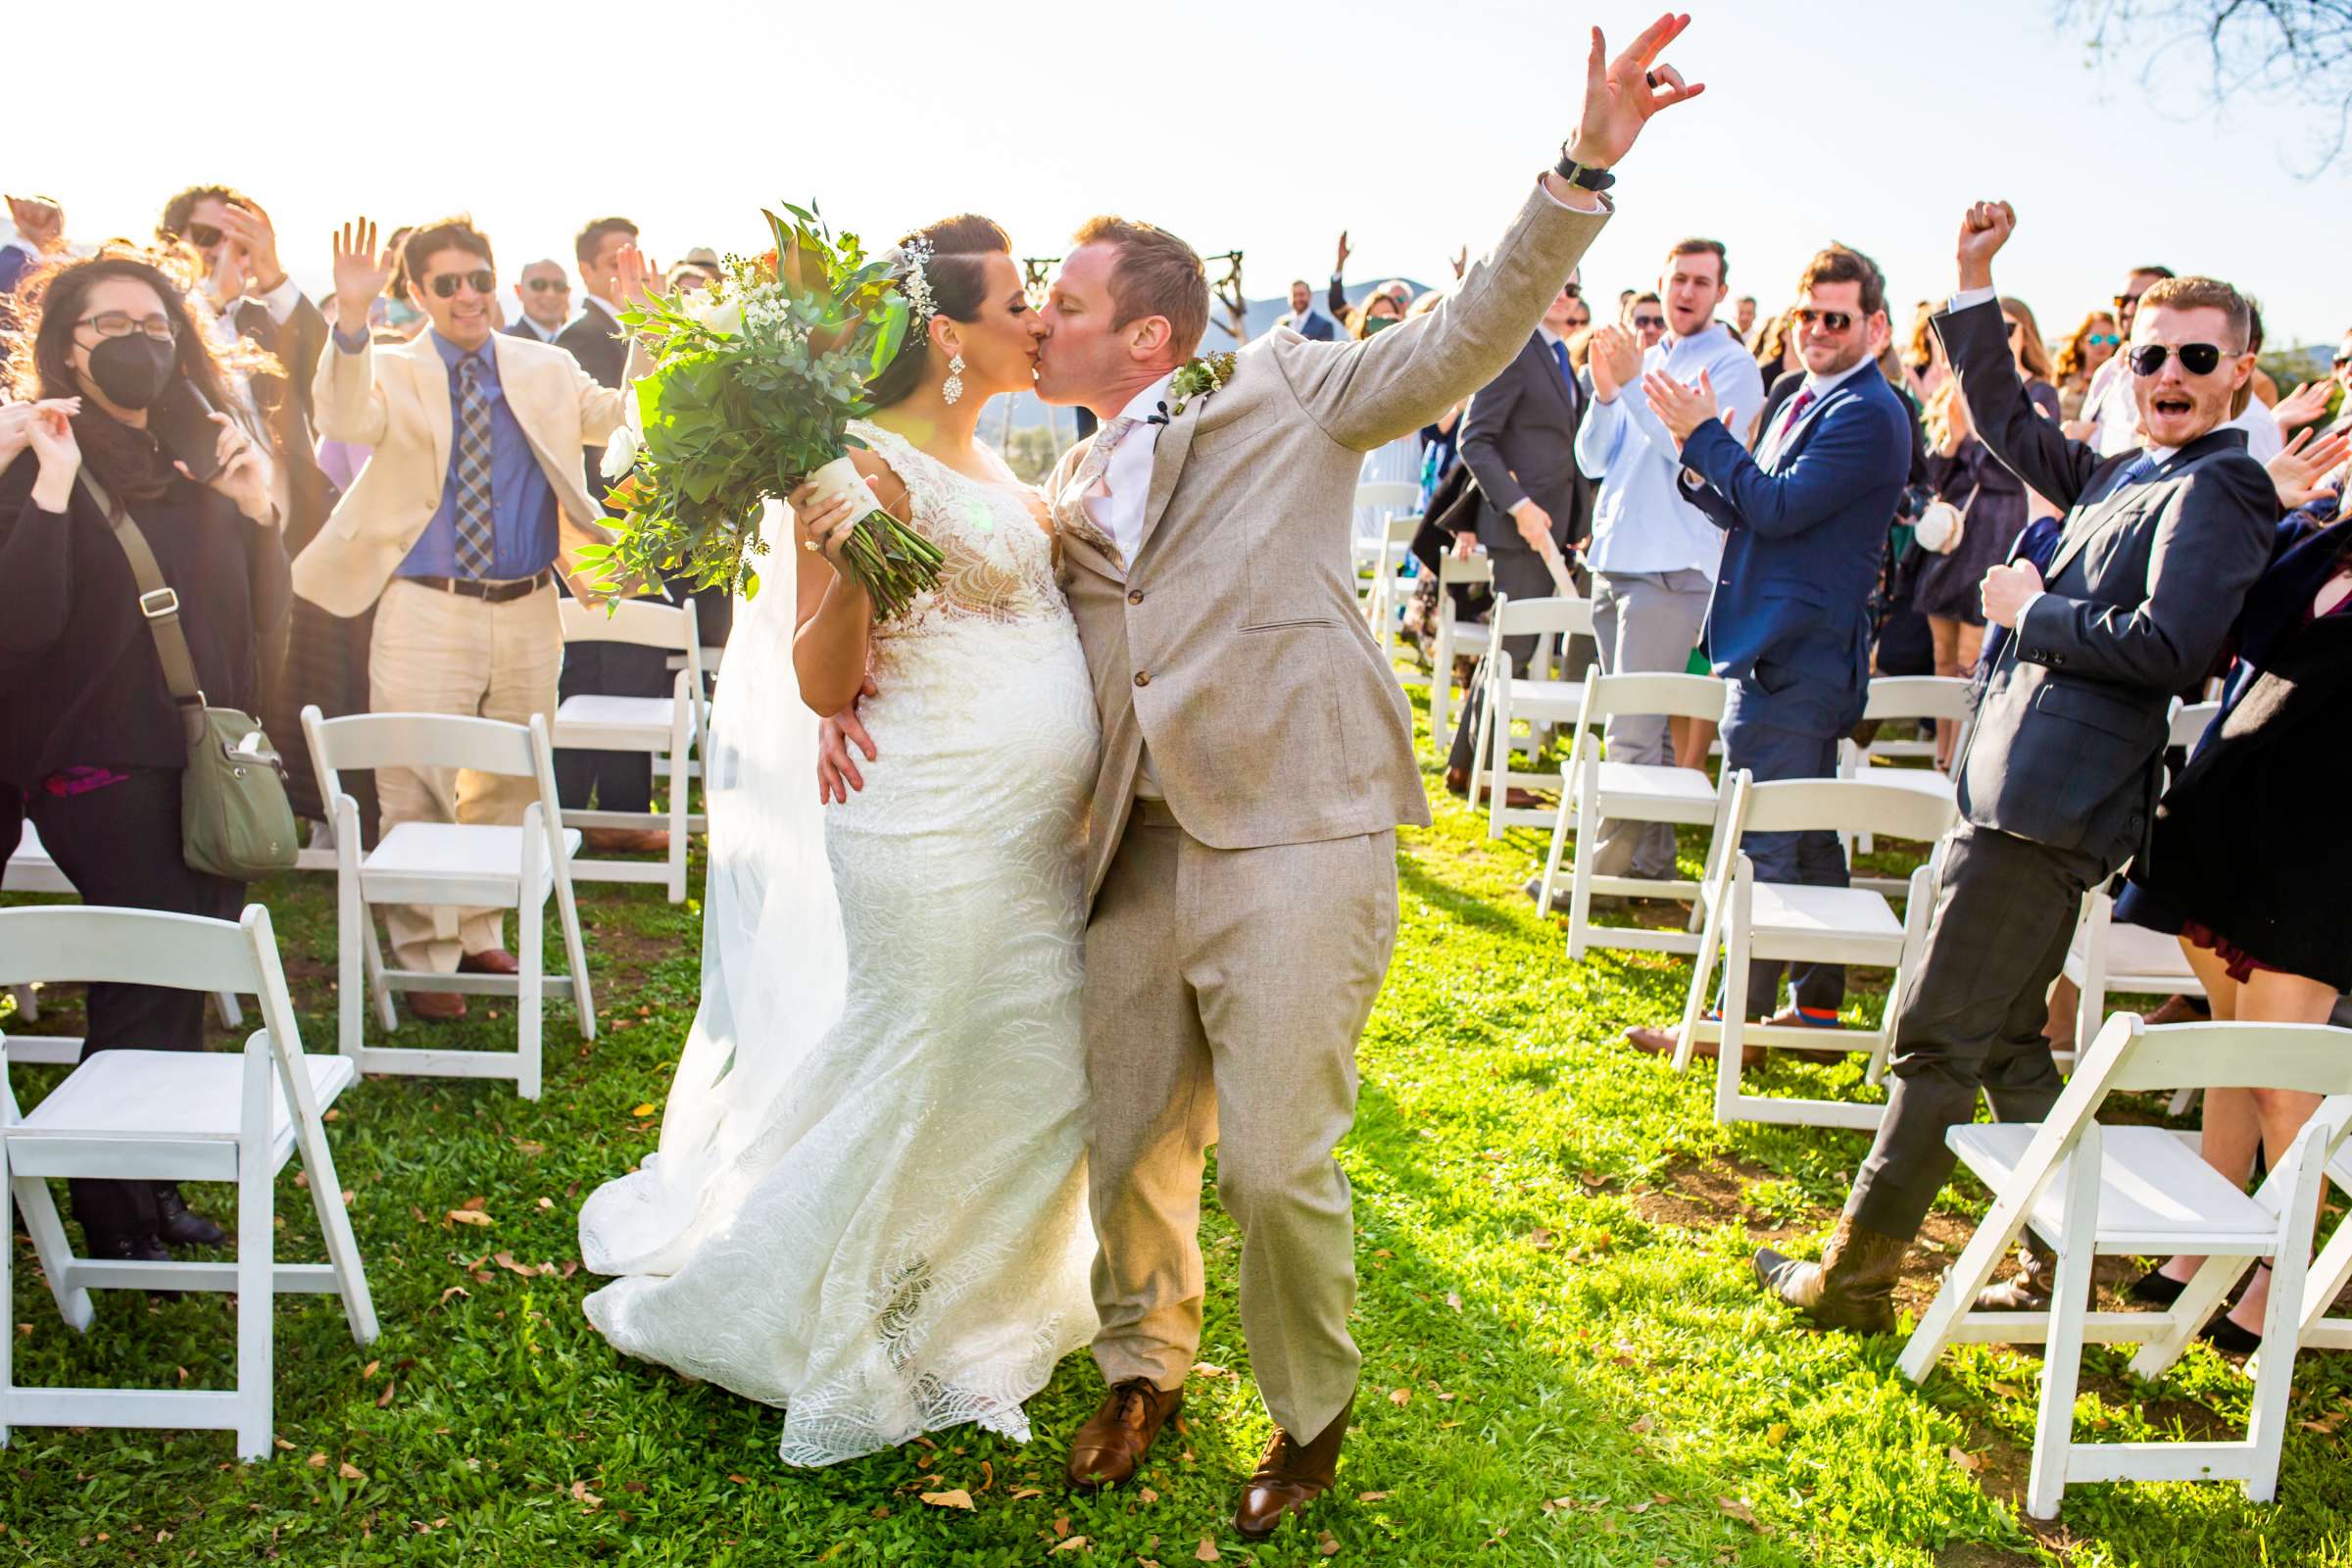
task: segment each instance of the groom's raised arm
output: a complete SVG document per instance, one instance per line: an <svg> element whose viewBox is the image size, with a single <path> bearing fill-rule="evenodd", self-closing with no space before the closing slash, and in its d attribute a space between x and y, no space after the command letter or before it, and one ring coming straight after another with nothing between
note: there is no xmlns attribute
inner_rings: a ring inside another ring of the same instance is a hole
<svg viewBox="0 0 2352 1568"><path fill-rule="evenodd" d="M1273 355L1302 409L1335 442L1365 452L1431 422L1498 374L1528 339L1612 210L1598 192L1613 182L1609 171L1628 152L1652 115L1702 92L1658 56L1689 25L1689 17L1668 14L1651 24L1614 62L1608 59L1600 29L1592 28L1582 117L1557 169L1543 175L1500 243L1464 273L1456 289L1427 314L1368 339L1336 348L1276 338Z"/></svg>

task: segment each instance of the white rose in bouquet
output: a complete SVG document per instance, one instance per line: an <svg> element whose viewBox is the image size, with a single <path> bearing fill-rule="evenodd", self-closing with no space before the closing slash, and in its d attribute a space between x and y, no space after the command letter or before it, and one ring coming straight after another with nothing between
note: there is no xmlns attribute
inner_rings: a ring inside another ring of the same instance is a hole
<svg viewBox="0 0 2352 1568"><path fill-rule="evenodd" d="M603 455L599 469L600 476L608 482L618 482L630 472L643 446L642 436L632 423L624 421L613 430Z"/></svg>
<svg viewBox="0 0 2352 1568"><path fill-rule="evenodd" d="M739 335L743 329L744 316L742 303L733 297L713 298L708 289L682 301L681 311L712 334L726 336Z"/></svg>

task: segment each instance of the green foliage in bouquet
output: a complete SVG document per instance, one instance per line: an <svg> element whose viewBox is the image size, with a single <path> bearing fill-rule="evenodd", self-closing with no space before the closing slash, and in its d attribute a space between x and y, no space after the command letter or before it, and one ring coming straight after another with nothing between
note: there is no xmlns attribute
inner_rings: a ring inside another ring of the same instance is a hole
<svg viewBox="0 0 2352 1568"><path fill-rule="evenodd" d="M612 505L625 508L614 544L593 550L602 580L616 585L681 575L694 586L757 592L764 501L787 496L816 470L860 444L847 432L848 421L871 412L865 389L898 353L911 325L908 300L891 283L888 260L868 260L855 234L834 235L814 212L785 205L790 220L763 210L775 247L760 258L728 257L723 278L704 291L655 297L618 317L645 341L656 368L636 384L637 420L615 432L603 467ZM938 579L938 548L879 509L866 515L845 552L849 567L872 596L878 618L894 616Z"/></svg>

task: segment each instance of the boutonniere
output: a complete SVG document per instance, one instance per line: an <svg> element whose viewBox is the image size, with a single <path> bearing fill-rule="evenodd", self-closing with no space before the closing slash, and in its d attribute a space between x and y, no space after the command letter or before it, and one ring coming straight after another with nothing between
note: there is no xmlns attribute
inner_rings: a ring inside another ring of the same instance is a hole
<svg viewBox="0 0 2352 1568"><path fill-rule="evenodd" d="M1170 386L1177 399L1172 408L1170 416L1181 416L1189 402L1222 389L1232 379L1237 364L1237 355L1230 351L1207 357L1192 359L1175 372Z"/></svg>

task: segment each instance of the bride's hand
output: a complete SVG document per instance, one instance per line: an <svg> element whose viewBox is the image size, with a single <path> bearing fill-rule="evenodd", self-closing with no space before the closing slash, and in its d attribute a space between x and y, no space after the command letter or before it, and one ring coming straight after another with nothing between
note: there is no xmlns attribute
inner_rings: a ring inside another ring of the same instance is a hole
<svg viewBox="0 0 2352 1568"><path fill-rule="evenodd" d="M819 502L812 486L802 486L790 499L798 541L804 550L819 555L837 571L846 570L842 550L871 505L861 506L843 496Z"/></svg>

